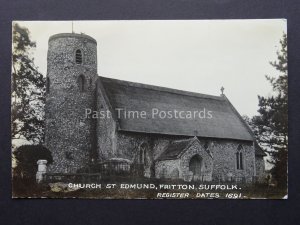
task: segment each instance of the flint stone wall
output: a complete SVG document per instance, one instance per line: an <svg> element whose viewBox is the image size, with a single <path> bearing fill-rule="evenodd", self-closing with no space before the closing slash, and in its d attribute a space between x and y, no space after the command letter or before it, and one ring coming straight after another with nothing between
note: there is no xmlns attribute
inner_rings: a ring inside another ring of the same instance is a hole
<svg viewBox="0 0 300 225"><path fill-rule="evenodd" d="M261 183L266 182L266 180L265 165L264 160L262 156L256 156L256 160L255 163L256 167L257 181Z"/></svg>
<svg viewBox="0 0 300 225"><path fill-rule="evenodd" d="M253 146L251 142L226 141L213 141L210 145L210 149L214 157L213 176L213 181L219 181L224 182L233 180L239 182L245 182L249 183L252 182L253 177L255 174L254 167L255 155ZM243 167L242 171L237 169L236 158L236 154L238 147L242 143Z"/></svg>
<svg viewBox="0 0 300 225"><path fill-rule="evenodd" d="M117 138L116 149L117 147L116 156L118 157L128 159L134 164L139 164L139 157L142 145L146 146L146 151L145 157L146 159L144 165L144 177L155 177L155 163L157 159L161 154L165 148L170 142L173 138L166 138L162 136L125 132L117 132Z"/></svg>
<svg viewBox="0 0 300 225"><path fill-rule="evenodd" d="M180 165L180 160L178 159L174 159L176 160L169 160L159 161L155 164L156 178L163 179L181 179L183 178L182 171Z"/></svg>
<svg viewBox="0 0 300 225"><path fill-rule="evenodd" d="M106 116L103 118L93 119L93 122L97 124L96 127L97 127L96 131L97 135L97 145L98 159L99 161L103 161L107 160L111 158L115 158L119 157L117 153L116 142L117 144L117 135L116 131L117 125L115 121L112 117L112 115L109 116L111 117ZM101 87L97 87L97 94L96 98L97 112L100 113L101 111L106 112L110 111L109 107L104 99L103 94L100 88Z"/></svg>

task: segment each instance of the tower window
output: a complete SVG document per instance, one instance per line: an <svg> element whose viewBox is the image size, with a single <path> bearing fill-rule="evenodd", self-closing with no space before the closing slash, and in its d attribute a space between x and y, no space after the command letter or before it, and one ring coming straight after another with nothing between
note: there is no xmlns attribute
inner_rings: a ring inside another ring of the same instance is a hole
<svg viewBox="0 0 300 225"><path fill-rule="evenodd" d="M85 77L82 75L81 74L78 78L78 86L80 91L83 92L85 91L85 82L86 84Z"/></svg>
<svg viewBox="0 0 300 225"><path fill-rule="evenodd" d="M81 50L77 49L79 50L76 50L75 58L76 60L76 64L82 64L82 54Z"/></svg>
<svg viewBox="0 0 300 225"><path fill-rule="evenodd" d="M241 145L239 145L236 153L236 159L237 169L239 170L243 170L243 156L242 149L243 149Z"/></svg>
<svg viewBox="0 0 300 225"><path fill-rule="evenodd" d="M50 81L49 77L47 77L46 82L46 93L50 93Z"/></svg>

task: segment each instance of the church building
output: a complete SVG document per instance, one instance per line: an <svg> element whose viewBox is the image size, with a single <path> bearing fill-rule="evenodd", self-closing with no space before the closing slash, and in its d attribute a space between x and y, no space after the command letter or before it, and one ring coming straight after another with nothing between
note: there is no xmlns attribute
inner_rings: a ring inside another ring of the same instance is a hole
<svg viewBox="0 0 300 225"><path fill-rule="evenodd" d="M128 168L138 168L139 174L144 177L163 179L178 179L186 181L233 181L250 183L256 181L264 181L264 158L265 154L256 142L252 131L234 107L223 93L219 96L215 96L113 79L97 75L97 41L86 34L63 33L50 36L47 59L47 77L45 115L46 119L45 138L45 146L51 151L54 161L48 168L48 173L76 173L92 163L104 164L108 162L115 162L128 165Z"/></svg>

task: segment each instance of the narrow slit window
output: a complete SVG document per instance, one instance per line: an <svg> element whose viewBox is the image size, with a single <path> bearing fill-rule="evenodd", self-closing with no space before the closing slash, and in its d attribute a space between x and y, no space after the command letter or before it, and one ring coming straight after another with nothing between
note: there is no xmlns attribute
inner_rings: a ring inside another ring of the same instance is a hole
<svg viewBox="0 0 300 225"><path fill-rule="evenodd" d="M82 75L81 74L78 78L78 82L79 90L82 92L86 91L85 90L85 77Z"/></svg>
<svg viewBox="0 0 300 225"><path fill-rule="evenodd" d="M239 145L237 150L236 157L236 161L237 169L239 170L243 170L243 156L242 149L243 149L241 145Z"/></svg>
<svg viewBox="0 0 300 225"><path fill-rule="evenodd" d="M147 152L145 148L144 150L144 154L143 152L144 156L143 163L145 164L147 160L146 156L147 158Z"/></svg>
<svg viewBox="0 0 300 225"><path fill-rule="evenodd" d="M77 49L79 50L76 50L76 57L75 55L76 60L76 64L82 64L82 54L81 50Z"/></svg>
<svg viewBox="0 0 300 225"><path fill-rule="evenodd" d="M240 169L243 170L243 155L241 151L240 154Z"/></svg>
<svg viewBox="0 0 300 225"><path fill-rule="evenodd" d="M142 164L143 162L143 149L140 150L139 159L139 163Z"/></svg>
<svg viewBox="0 0 300 225"><path fill-rule="evenodd" d="M240 163L239 158L239 152L236 153L236 157L237 169L241 168L240 167L239 161Z"/></svg>

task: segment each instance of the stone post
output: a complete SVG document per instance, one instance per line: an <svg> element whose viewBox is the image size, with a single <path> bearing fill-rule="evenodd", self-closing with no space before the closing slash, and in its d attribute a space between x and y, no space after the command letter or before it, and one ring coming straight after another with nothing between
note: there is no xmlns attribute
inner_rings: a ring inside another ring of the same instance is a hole
<svg viewBox="0 0 300 225"><path fill-rule="evenodd" d="M38 168L38 170L36 174L36 182L38 183L42 182L43 178L43 175L46 173L47 169L47 160L38 160L37 162Z"/></svg>

